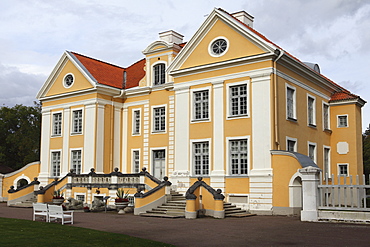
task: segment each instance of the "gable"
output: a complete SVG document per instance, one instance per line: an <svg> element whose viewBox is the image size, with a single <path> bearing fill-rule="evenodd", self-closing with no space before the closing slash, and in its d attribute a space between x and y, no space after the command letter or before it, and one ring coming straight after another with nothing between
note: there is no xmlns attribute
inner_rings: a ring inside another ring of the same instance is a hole
<svg viewBox="0 0 370 247"><path fill-rule="evenodd" d="M63 67L59 69L58 73L54 79L50 82L49 88L44 96L45 97L57 95L74 92L75 91L79 91L94 88L94 87L86 78L74 64L68 59L65 62L64 66ZM65 87L64 82L64 77L69 73L73 74L74 80L73 84L69 88Z"/></svg>
<svg viewBox="0 0 370 247"><path fill-rule="evenodd" d="M202 38L200 42L198 43L194 49L181 66L180 69L182 69L208 64L216 63L229 60L256 55L269 52L250 40L220 19L217 19L211 28ZM225 54L219 57L215 57L210 54L209 50L212 42L219 37L227 40L228 44L228 48Z"/></svg>

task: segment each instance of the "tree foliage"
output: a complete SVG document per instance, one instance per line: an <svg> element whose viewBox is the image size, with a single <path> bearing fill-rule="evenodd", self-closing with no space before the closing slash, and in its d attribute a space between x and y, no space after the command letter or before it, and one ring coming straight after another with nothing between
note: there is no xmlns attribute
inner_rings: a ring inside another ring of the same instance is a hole
<svg viewBox="0 0 370 247"><path fill-rule="evenodd" d="M40 151L41 118L41 105L35 102L33 106L16 105L13 107L8 107L6 106L0 107L0 163L15 169L18 169L31 162L38 161L40 157L39 155Z"/></svg>
<svg viewBox="0 0 370 247"><path fill-rule="evenodd" d="M366 175L366 177L368 177L370 173L370 123L366 131L364 132L363 137L363 156L364 168L364 172Z"/></svg>

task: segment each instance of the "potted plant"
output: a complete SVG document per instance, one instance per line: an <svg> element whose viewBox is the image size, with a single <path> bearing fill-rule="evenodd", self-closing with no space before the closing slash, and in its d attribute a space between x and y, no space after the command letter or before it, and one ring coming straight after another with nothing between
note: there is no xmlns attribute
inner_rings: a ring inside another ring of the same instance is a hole
<svg viewBox="0 0 370 247"><path fill-rule="evenodd" d="M53 193L53 197L52 200L53 204L60 205L64 202L63 192L62 192L58 189L59 190L55 190Z"/></svg>
<svg viewBox="0 0 370 247"><path fill-rule="evenodd" d="M117 197L116 196L115 203L116 207L119 211L119 214L124 214L124 208L128 206L129 202L129 190L128 190L125 192L123 188L119 188L116 193Z"/></svg>
<svg viewBox="0 0 370 247"><path fill-rule="evenodd" d="M83 207L84 212L90 212L90 208L88 206L84 206L86 207Z"/></svg>

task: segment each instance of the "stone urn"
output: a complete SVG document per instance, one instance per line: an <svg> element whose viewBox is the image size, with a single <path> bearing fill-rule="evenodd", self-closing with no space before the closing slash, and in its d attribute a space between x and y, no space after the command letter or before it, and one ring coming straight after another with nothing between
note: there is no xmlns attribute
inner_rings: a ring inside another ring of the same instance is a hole
<svg viewBox="0 0 370 247"><path fill-rule="evenodd" d="M118 211L118 214L125 214L124 209L128 206L129 202L127 201L116 201L115 203L117 211Z"/></svg>
<svg viewBox="0 0 370 247"><path fill-rule="evenodd" d="M53 197L52 202L54 205L59 205L63 204L64 200L64 198L54 198Z"/></svg>

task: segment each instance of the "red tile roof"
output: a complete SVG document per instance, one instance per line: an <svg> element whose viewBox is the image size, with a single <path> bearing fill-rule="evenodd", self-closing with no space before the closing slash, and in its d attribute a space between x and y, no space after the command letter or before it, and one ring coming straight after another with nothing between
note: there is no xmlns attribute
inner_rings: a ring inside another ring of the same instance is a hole
<svg viewBox="0 0 370 247"><path fill-rule="evenodd" d="M125 88L130 88L135 87L139 85L139 81L145 76L144 65L145 67L145 59L143 59L137 62L125 69L126 73L126 84Z"/></svg>
<svg viewBox="0 0 370 247"><path fill-rule="evenodd" d="M331 97L330 102L336 101L349 100L353 99L357 99L360 97L358 96L350 93L348 92L343 91L339 92L335 92Z"/></svg>

